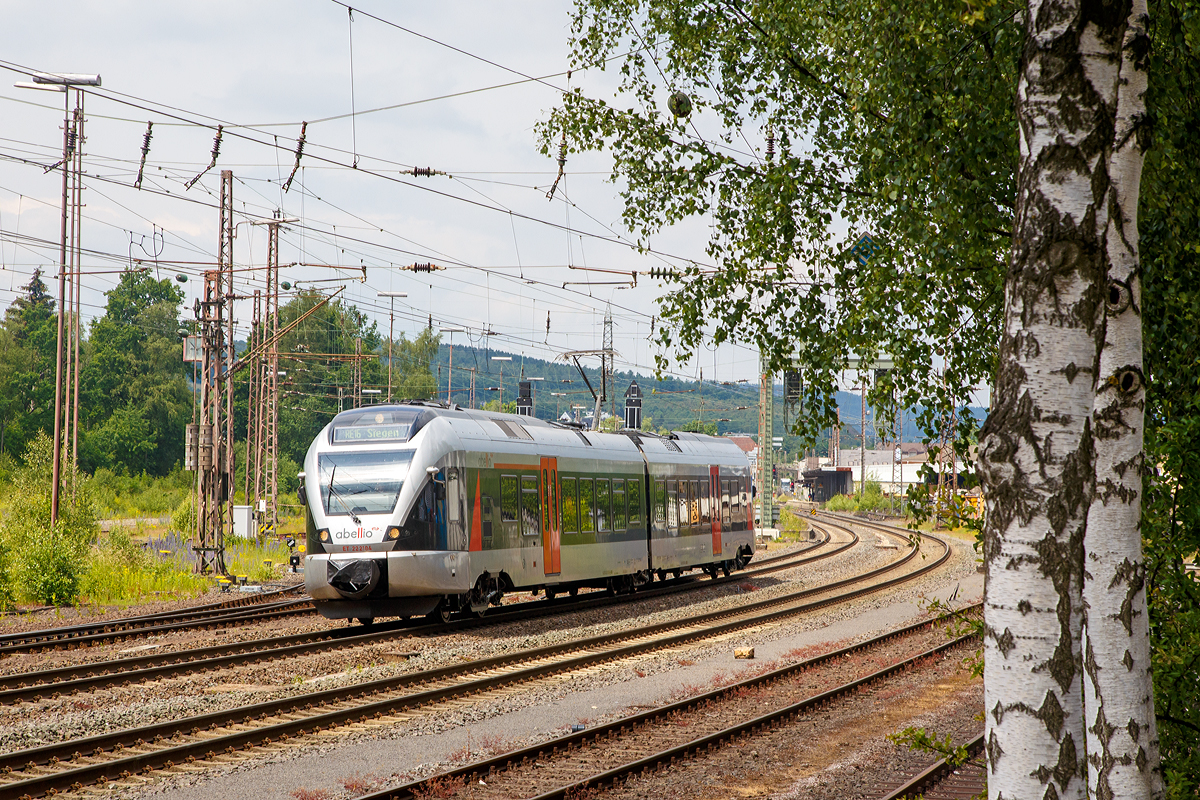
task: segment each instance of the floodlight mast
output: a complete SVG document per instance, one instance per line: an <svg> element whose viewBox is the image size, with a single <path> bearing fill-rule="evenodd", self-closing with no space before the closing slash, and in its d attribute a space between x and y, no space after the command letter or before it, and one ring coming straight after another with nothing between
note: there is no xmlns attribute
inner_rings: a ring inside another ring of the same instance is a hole
<svg viewBox="0 0 1200 800"><path fill-rule="evenodd" d="M63 433L63 394L64 366L63 362L66 294L68 211L68 172L72 134L69 86L77 89L77 104L84 86L101 86L100 75L61 73L32 73L32 82L19 82L14 85L18 88L28 88L63 92L65 97L63 137L62 186L59 271L59 304L57 322L54 437L52 462L51 525L55 524L58 517L61 475L61 456Z"/></svg>

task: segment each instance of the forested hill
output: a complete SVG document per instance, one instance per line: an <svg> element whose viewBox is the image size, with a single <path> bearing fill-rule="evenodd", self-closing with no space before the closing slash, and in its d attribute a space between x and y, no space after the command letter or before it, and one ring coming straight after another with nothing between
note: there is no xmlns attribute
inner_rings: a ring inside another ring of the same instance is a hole
<svg viewBox="0 0 1200 800"><path fill-rule="evenodd" d="M758 436L758 384L750 382L727 383L669 378L660 381L649 375L617 371L604 410L622 415L626 390L635 379L643 393L643 418L649 418L654 429L679 430L698 420L705 423L718 422L720 434L739 432ZM458 345L453 350L453 396L456 403L468 404L472 371L476 371L476 405L498 398L499 391L488 391L486 387L500 387L502 366L505 405L515 400L521 375L544 380L531 382L536 395L536 416L551 419L575 405L586 406L589 413L594 405L593 396L573 363L544 360L496 349L487 350ZM843 421L842 446L847 447L859 444L860 395L838 391L837 402ZM433 367L441 398L445 398L449 380L450 348L442 343ZM587 379L598 393L601 389L599 359L594 357L582 362ZM784 433L783 383L775 383L776 436ZM914 421L915 414L910 410L905 412L903 440L920 441L924 436ZM873 408L867 407L868 443L875 439ZM798 440L785 435L785 448L789 453L798 450ZM976 420L983 420L983 408L971 407ZM496 356L513 359L505 362L491 360ZM816 450L825 453L823 442Z"/></svg>

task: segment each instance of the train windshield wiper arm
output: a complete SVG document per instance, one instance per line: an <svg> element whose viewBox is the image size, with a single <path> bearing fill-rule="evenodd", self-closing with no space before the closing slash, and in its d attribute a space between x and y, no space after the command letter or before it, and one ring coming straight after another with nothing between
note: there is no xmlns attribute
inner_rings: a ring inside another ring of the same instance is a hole
<svg viewBox="0 0 1200 800"><path fill-rule="evenodd" d="M362 525L361 520L346 503L335 488L334 484L334 480L336 473L337 465L335 464L331 472L329 487L330 496L337 500L342 507L351 517L356 525Z"/></svg>

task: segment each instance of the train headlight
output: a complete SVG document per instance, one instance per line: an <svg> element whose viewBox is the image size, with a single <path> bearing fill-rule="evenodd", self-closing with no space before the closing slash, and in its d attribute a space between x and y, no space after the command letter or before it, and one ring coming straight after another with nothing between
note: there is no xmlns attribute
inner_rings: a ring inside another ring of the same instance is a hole
<svg viewBox="0 0 1200 800"><path fill-rule="evenodd" d="M386 539L392 541L397 540L400 536L401 531L399 527L392 526L387 529L386 534Z"/></svg>
<svg viewBox="0 0 1200 800"><path fill-rule="evenodd" d="M330 533L328 529L320 529L318 533L318 537L321 542L326 543L330 542Z"/></svg>

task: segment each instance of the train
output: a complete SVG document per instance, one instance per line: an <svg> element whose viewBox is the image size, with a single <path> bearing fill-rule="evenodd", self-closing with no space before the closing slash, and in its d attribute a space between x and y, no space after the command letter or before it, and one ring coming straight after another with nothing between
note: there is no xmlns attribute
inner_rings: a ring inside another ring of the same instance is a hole
<svg viewBox="0 0 1200 800"><path fill-rule="evenodd" d="M329 619L355 619L367 625L379 618L424 616L446 622L456 615L483 614L512 592L576 595L582 587L623 593L697 569L715 575L744 567L755 553L750 464L742 450L728 439L683 431L662 435L629 429L604 433L519 415L467 409L437 401L407 401L358 408L338 413L313 441L304 460L300 490L306 518L305 586L320 614Z"/></svg>

